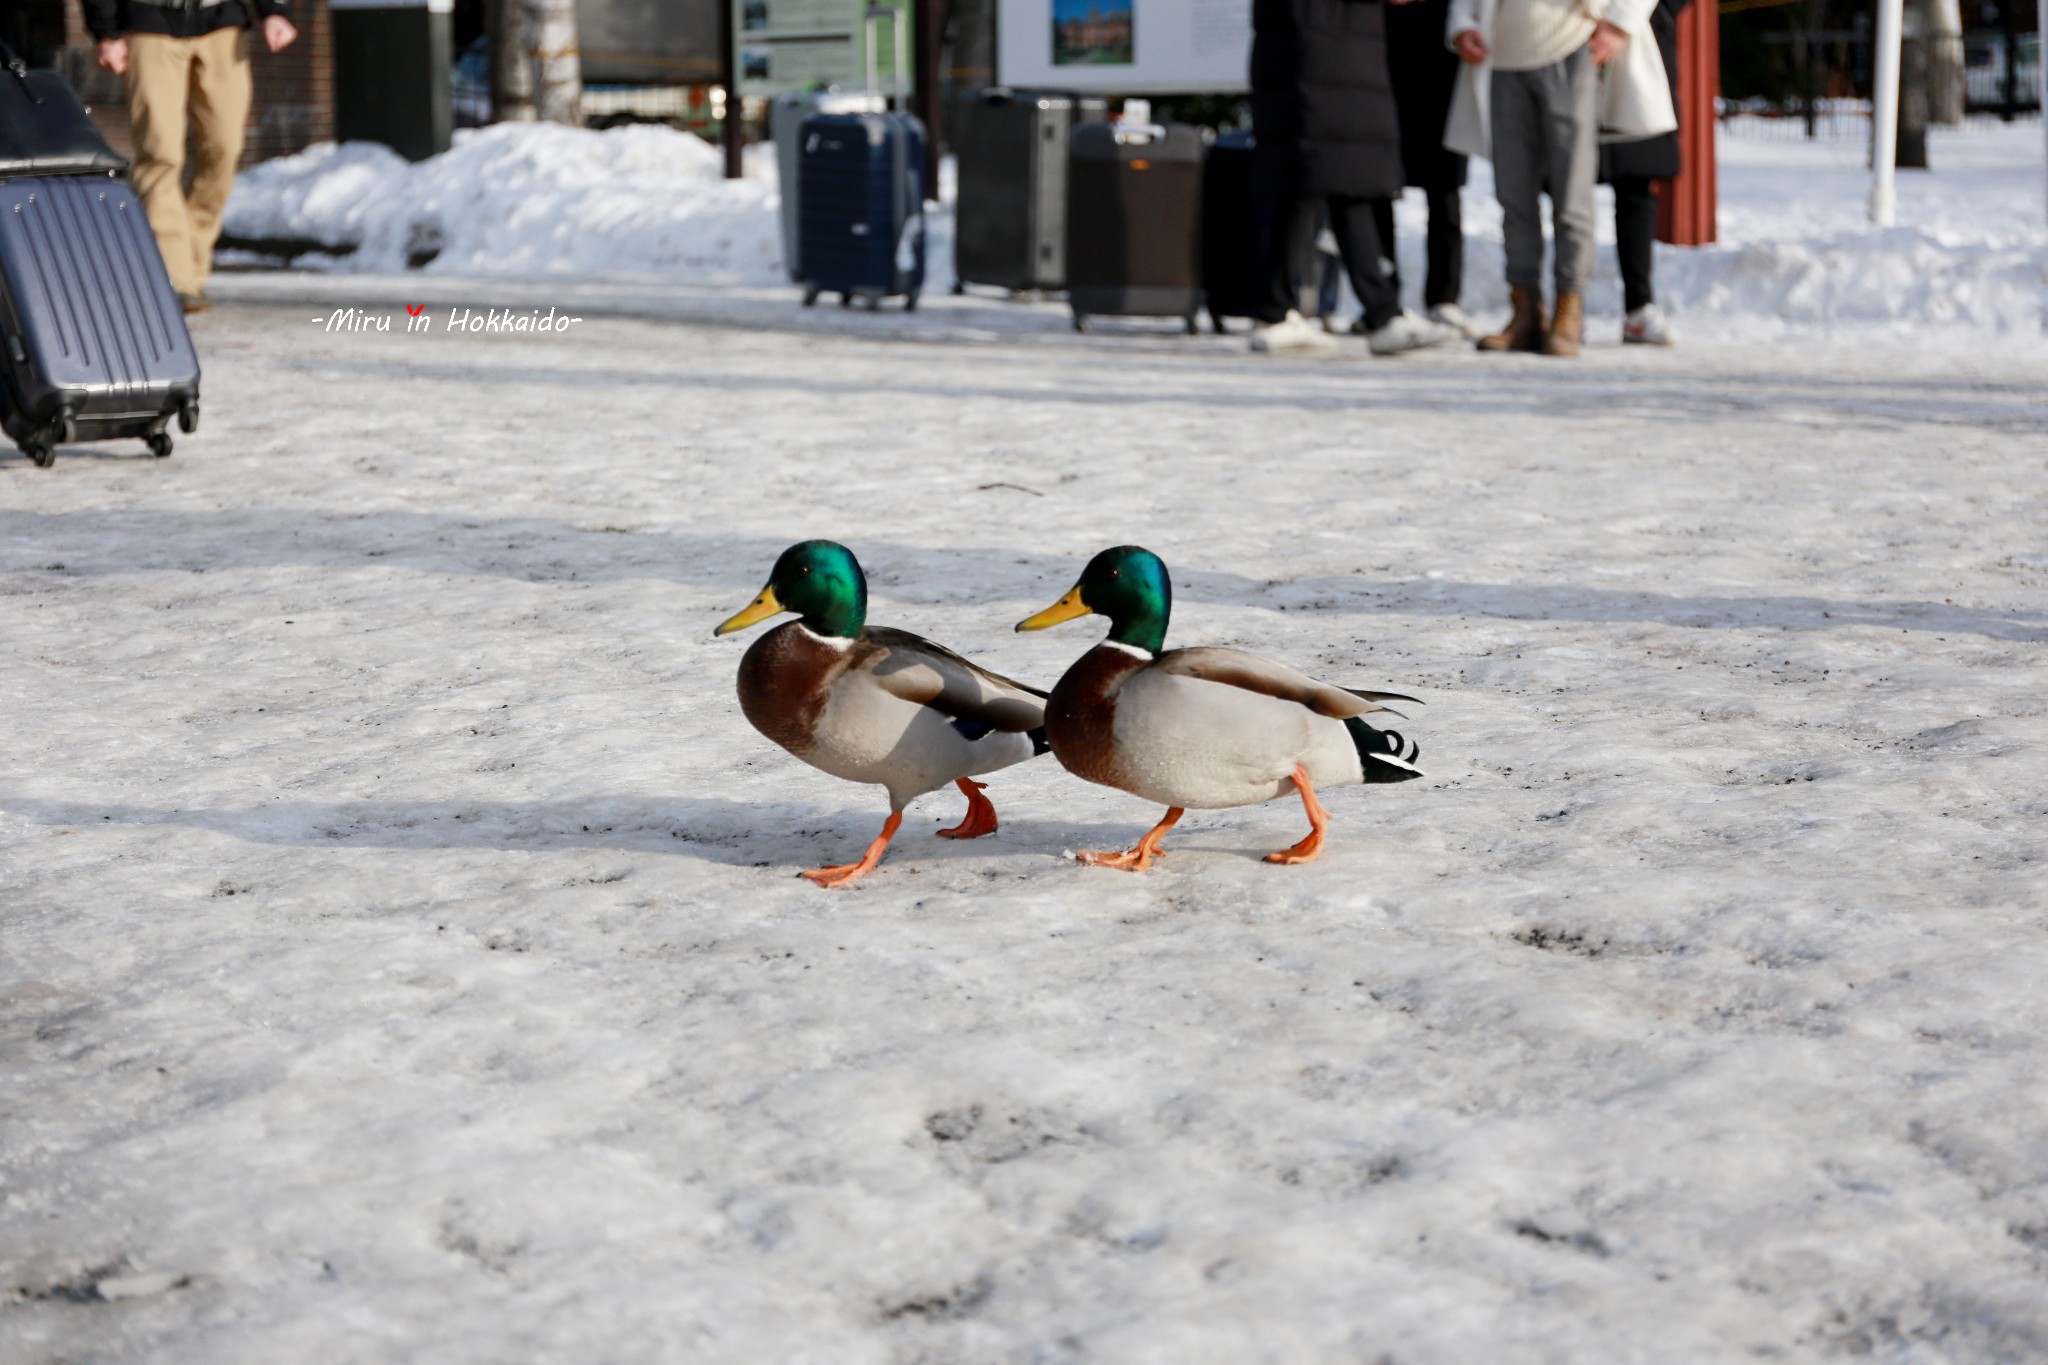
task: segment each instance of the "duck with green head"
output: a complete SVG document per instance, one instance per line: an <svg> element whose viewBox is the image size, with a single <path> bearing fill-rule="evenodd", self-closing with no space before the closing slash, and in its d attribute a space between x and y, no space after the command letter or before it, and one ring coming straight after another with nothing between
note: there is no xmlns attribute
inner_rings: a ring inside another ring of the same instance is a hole
<svg viewBox="0 0 2048 1365"><path fill-rule="evenodd" d="M1057 761L1076 775L1168 806L1164 817L1130 852L1080 853L1081 862L1142 872L1186 808L1228 808L1260 803L1298 792L1311 825L1309 836L1266 861L1287 864L1309 862L1321 852L1328 820L1316 790L1336 785L1406 781L1419 776L1417 747L1360 717L1388 709L1378 703L1416 698L1334 687L1254 654L1225 648L1164 649L1172 598L1169 573L1160 558L1139 546L1120 546L1094 556L1073 588L1054 605L1018 624L1019 631L1037 630L1093 613L1109 618L1109 636L1074 663L1055 686L1046 707L1046 732Z"/></svg>
<svg viewBox="0 0 2048 1365"><path fill-rule="evenodd" d="M720 637L788 611L798 616L754 641L739 664L738 692L743 712L758 731L810 765L845 780L882 785L888 792L892 809L880 834L856 863L821 868L801 874L824 887L841 887L873 870L901 825L903 809L916 797L954 782L970 802L961 825L938 832L945 837L974 838L997 830L995 810L973 778L1045 753L1043 693L979 667L944 647L904 631L867 625L867 582L854 554L835 542L814 540L793 545L778 558L765 588L749 606L717 627Z"/></svg>

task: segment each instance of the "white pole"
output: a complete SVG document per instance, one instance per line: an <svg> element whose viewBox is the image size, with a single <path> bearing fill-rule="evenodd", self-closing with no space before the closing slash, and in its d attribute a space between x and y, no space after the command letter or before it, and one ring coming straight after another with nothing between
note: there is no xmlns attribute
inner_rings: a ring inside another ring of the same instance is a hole
<svg viewBox="0 0 2048 1365"><path fill-rule="evenodd" d="M1872 151L1873 180L1868 211L1873 225L1890 228L1896 221L1896 196L1895 175L1897 126L1900 82L1903 0L1877 0L1877 23L1873 96Z"/></svg>

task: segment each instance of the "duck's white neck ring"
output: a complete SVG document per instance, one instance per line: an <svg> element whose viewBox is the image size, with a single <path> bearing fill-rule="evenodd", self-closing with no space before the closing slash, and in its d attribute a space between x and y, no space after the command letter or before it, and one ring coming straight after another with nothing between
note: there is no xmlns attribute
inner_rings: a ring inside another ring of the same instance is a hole
<svg viewBox="0 0 2048 1365"><path fill-rule="evenodd" d="M824 636L810 630L800 622L796 622L797 628L813 642L838 651L849 650L854 642L852 638Z"/></svg>
<svg viewBox="0 0 2048 1365"><path fill-rule="evenodd" d="M1122 642L1110 640L1103 640L1100 646L1124 652L1138 659L1145 661L1151 661L1155 656L1150 652L1140 647Z"/></svg>

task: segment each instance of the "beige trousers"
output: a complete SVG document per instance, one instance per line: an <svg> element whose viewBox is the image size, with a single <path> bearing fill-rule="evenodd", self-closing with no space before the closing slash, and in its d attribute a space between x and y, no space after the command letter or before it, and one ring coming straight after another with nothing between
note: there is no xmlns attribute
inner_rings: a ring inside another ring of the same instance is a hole
<svg viewBox="0 0 2048 1365"><path fill-rule="evenodd" d="M244 140L252 103L252 70L242 50L242 28L233 25L193 39L129 32L129 63L124 77L136 154L132 180L144 204L174 291L195 296L203 291ZM191 124L194 161L190 194L184 188L188 115Z"/></svg>

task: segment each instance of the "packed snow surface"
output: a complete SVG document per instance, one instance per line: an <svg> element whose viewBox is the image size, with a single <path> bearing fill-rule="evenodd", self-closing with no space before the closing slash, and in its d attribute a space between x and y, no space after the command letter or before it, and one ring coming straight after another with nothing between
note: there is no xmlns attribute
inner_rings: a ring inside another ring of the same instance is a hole
<svg viewBox="0 0 2048 1365"><path fill-rule="evenodd" d="M206 363L206 429L161 463L123 445L64 452L50 473L0 459L0 681L10 748L0 819L0 1360L55 1362L1076 1362L1247 1365L1780 1361L2041 1362L2048 1349L2048 877L2044 877L2048 430L2036 359L1804 344L1623 351L1605 330L1580 364L1455 352L1256 363L1241 343L1127 324L1087 337L990 325L1002 304L939 298L932 315L800 310L788 294L708 296L694 322L590 317L565 336L448 334L449 303L548 302L544 286L440 299L408 336L398 280L326 280L396 329L331 333L302 279L222 276L195 332ZM1305 830L1297 803L1189 815L1149 875L1077 867L1067 850L1126 847L1160 812L1038 761L994 775L1000 834L960 846L930 836L959 813L952 792L921 800L878 874L829 894L794 873L857 855L886 813L881 796L806 769L745 726L731 689L745 639L711 639L789 541L843 539L871 573L874 615L1048 685L1101 626L1014 635L1104 545L1145 543L1175 570L1174 641L1250 647L1346 685L1410 692L1426 780L1328 792L1333 842L1311 866L1260 863Z"/></svg>
<svg viewBox="0 0 2048 1365"><path fill-rule="evenodd" d="M256 167L240 178L227 211L227 230L240 236L355 246L353 254L328 260L329 269L394 272L437 251L426 272L465 276L659 279L680 284L769 285L783 280L773 148L750 147L745 179L723 181L720 153L692 135L650 125L595 132L529 123L464 133L452 151L415 166L375 144L324 145ZM1932 133L1932 172L1900 172L1899 226L1878 232L1867 224L1866 136L1786 139L1791 127L1743 117L1720 140L1721 243L1708 249L1658 248L1659 298L1690 325L1724 337L1838 324L1936 325L2038 335L2048 323L2048 213L2044 209L2044 151L2038 122L2006 126L1984 121ZM1500 217L1486 162L1475 162L1465 197L1468 309L1505 308ZM1417 190L1401 205L1399 252L1412 303L1420 307L1424 208ZM933 291L953 283L951 197L931 217ZM1611 251L1604 249L1592 309L1613 312L1622 306ZM1602 210L1601 240L1612 241L1611 215Z"/></svg>

